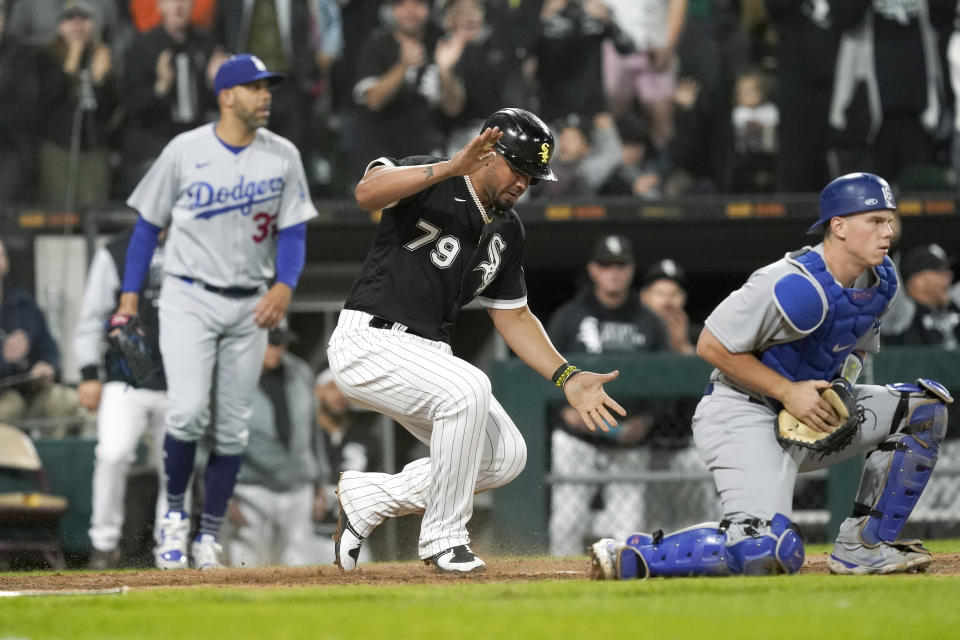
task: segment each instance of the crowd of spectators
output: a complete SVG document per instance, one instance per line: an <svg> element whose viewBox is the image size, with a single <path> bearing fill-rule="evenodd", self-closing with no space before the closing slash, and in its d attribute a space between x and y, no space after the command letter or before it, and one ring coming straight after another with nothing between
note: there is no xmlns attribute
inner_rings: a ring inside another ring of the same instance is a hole
<svg viewBox="0 0 960 640"><path fill-rule="evenodd" d="M955 182L957 114L952 83L960 76L960 40L953 38L958 3L949 0L255 0L0 0L0 203L27 203L56 208L88 207L122 201L168 139L216 116L209 83L219 64L231 53L248 51L291 78L275 89L270 127L294 142L302 152L315 198L347 198L370 158L431 151L444 156L475 132L488 114L504 105L526 107L542 115L555 129L571 179L554 189L532 190L529 198L618 194L658 199L696 193L815 191L830 177L853 169L876 171L900 187L950 188Z"/></svg>

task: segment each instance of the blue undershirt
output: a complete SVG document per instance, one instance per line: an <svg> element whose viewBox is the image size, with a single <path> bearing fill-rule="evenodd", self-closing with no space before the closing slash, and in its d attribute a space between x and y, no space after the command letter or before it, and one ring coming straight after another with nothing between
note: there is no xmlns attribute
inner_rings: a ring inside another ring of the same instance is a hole
<svg viewBox="0 0 960 640"><path fill-rule="evenodd" d="M123 293L131 292L139 294L150 265L154 251L158 241L158 237L162 229L148 222L140 216L135 225L127 250L122 288Z"/></svg>
<svg viewBox="0 0 960 640"><path fill-rule="evenodd" d="M236 146L227 143L222 139L219 136L216 131L216 123L214 123L214 134L217 139L223 146L234 154L238 154L250 145Z"/></svg>
<svg viewBox="0 0 960 640"><path fill-rule="evenodd" d="M305 262L306 223L304 222L279 230L277 241L276 274L276 281L286 283L292 290L296 287Z"/></svg>

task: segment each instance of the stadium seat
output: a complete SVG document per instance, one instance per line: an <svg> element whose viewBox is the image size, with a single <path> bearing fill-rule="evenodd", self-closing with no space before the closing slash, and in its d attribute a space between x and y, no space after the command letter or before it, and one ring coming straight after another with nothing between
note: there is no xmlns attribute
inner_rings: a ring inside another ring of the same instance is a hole
<svg viewBox="0 0 960 640"><path fill-rule="evenodd" d="M64 557L60 533L60 522L67 509L67 500L63 497L50 494L42 462L30 437L19 429L5 424L0 424L0 567L10 566L15 562L24 561L27 557L40 555L50 568L59 569L64 568Z"/></svg>

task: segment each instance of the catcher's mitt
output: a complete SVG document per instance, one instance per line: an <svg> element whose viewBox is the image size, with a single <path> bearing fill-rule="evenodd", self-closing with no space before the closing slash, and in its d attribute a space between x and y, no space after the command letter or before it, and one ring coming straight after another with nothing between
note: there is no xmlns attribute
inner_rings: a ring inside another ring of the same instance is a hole
<svg viewBox="0 0 960 640"><path fill-rule="evenodd" d="M825 455L839 451L849 445L855 435L860 423L857 407L851 391L844 380L835 380L830 386L820 391L821 395L833 408L843 422L831 432L818 431L803 423L785 409L780 411L776 426L776 436L781 445L791 444L810 449Z"/></svg>
<svg viewBox="0 0 960 640"><path fill-rule="evenodd" d="M158 367L145 340L143 328L137 316L125 314L115 314L111 317L108 332L108 341L113 352L112 360L115 367L131 386L139 387L145 384L157 371Z"/></svg>

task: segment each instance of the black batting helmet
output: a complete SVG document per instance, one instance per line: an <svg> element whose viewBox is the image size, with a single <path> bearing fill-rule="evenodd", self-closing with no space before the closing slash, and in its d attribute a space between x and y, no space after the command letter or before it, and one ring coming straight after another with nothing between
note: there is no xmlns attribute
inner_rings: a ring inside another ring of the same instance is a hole
<svg viewBox="0 0 960 640"><path fill-rule="evenodd" d="M555 148L553 134L544 122L536 115L526 110L518 108L505 108L497 111L486 120L481 130L498 126L503 135L493 146L513 168L535 179L556 181L556 177L548 165Z"/></svg>

